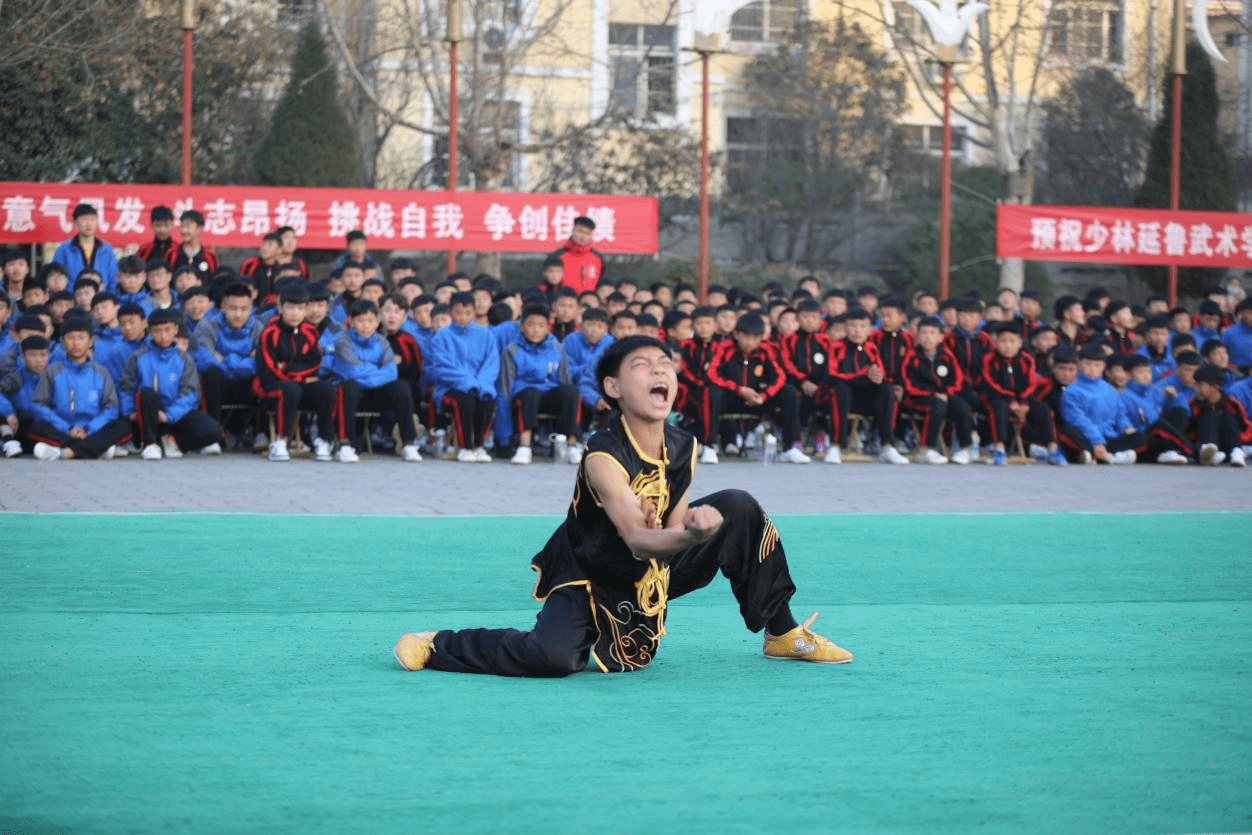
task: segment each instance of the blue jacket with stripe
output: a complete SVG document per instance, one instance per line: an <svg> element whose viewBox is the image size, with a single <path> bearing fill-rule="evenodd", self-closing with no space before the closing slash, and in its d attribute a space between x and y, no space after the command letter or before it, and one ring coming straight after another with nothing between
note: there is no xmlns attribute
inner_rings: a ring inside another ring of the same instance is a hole
<svg viewBox="0 0 1252 835"><path fill-rule="evenodd" d="M199 379L192 359L175 344L164 349L150 344L133 354L127 362L121 387L123 415L132 417L136 410L137 394L146 388L156 392L169 423L176 423L199 406L200 392Z"/></svg>
<svg viewBox="0 0 1252 835"><path fill-rule="evenodd" d="M39 380L34 391L32 407L35 419L47 422L60 431L66 433L76 428L84 428L89 436L120 416L118 396L108 371L95 362L74 363L67 360L49 366Z"/></svg>
<svg viewBox="0 0 1252 835"><path fill-rule="evenodd" d="M441 399L450 389L465 392L477 391L480 395L495 394L500 365L500 354L492 334L487 328L472 322L464 327L453 323L439 331L431 341L430 367L435 399Z"/></svg>
<svg viewBox="0 0 1252 835"><path fill-rule="evenodd" d="M395 354L388 340L379 333L372 334L367 338L361 338L353 328L349 327L343 330L334 341L330 350L324 354L323 369L338 381L353 380L364 389L374 389L398 380L398 367L395 361Z"/></svg>
<svg viewBox="0 0 1252 835"><path fill-rule="evenodd" d="M536 344L524 339L505 348L501 358L500 390L507 393L510 398L527 389L535 389L541 392L546 392L559 385L569 385L573 382L562 345L550 332L542 343Z"/></svg>
<svg viewBox="0 0 1252 835"><path fill-rule="evenodd" d="M254 376L256 372L255 350L262 326L255 316L251 316L241 329L232 329L222 318L206 316L196 327L191 340L190 349L193 355L197 371L202 373L210 367L221 368L227 380L238 380Z"/></svg>
<svg viewBox="0 0 1252 835"><path fill-rule="evenodd" d="M1073 383L1066 387L1061 399L1061 411L1063 419L1081 433L1093 446L1102 445L1109 439L1123 434L1126 429L1133 428L1126 402L1114 387L1102 378L1092 379L1080 373Z"/></svg>

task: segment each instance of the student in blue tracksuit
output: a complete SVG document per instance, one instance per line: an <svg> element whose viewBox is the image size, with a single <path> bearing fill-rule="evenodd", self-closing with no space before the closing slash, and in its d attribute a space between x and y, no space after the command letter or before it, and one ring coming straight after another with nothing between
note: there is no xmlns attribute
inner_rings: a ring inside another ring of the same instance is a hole
<svg viewBox="0 0 1252 835"><path fill-rule="evenodd" d="M77 232L74 237L62 243L54 253L52 261L64 267L71 285L83 269L92 269L100 274L108 290L116 290L118 263L115 251L110 245L96 237L99 218L94 206L81 202L74 209L72 215Z"/></svg>
<svg viewBox="0 0 1252 835"><path fill-rule="evenodd" d="M1191 410L1191 401L1195 398L1194 375L1202 363L1199 353L1189 350L1184 350L1175 354L1176 370L1157 381L1154 385L1164 391L1167 397L1165 408L1167 412L1177 410L1188 415Z"/></svg>
<svg viewBox="0 0 1252 835"><path fill-rule="evenodd" d="M40 336L46 340L48 336L47 330L39 317L29 313L24 313L15 319L12 330L13 338L6 349L0 355L0 378L4 377L21 366L21 343L26 339L32 336Z"/></svg>
<svg viewBox="0 0 1252 835"><path fill-rule="evenodd" d="M599 360L615 340L608 332L608 314L601 308L588 308L582 312L581 329L565 338L562 344L574 383L578 390L581 402L582 424L586 427L595 416L608 413L609 407L600 394L595 372Z"/></svg>
<svg viewBox="0 0 1252 835"><path fill-rule="evenodd" d="M1137 431L1146 432L1165 414L1166 396L1163 390L1151 384L1152 369L1149 358L1136 354L1127 358L1126 367L1129 377L1126 385L1121 394L1126 403L1132 425Z"/></svg>
<svg viewBox="0 0 1252 835"><path fill-rule="evenodd" d="M493 305L490 315L488 328L493 335L498 353L502 356L509 346L520 343L523 339L520 319L514 318L513 308L509 304L501 302ZM497 381L493 430L496 452L504 452L514 442L513 421L511 415L511 393Z"/></svg>
<svg viewBox="0 0 1252 835"><path fill-rule="evenodd" d="M256 371L256 346L262 327L253 314L251 289L239 281L226 287L219 302L220 316L205 316L192 334L190 350L200 377L205 411L215 422L222 423L222 408L223 404L254 406L256 401L252 386Z"/></svg>
<svg viewBox="0 0 1252 835"><path fill-rule="evenodd" d="M34 393L32 407L35 416L28 433L34 444L34 456L41 460L112 457L113 448L130 437L130 424L120 418L117 392L106 370L90 359L93 324L89 317L77 316L67 322L62 336L66 357L64 361L50 365L41 376Z"/></svg>
<svg viewBox="0 0 1252 835"><path fill-rule="evenodd" d="M158 460L163 456L173 458L181 457L183 451L199 450L207 454L220 454L221 428L217 421L199 411L200 387L193 359L176 345L182 315L172 309L156 310L149 319L150 344L133 354L127 362L122 384L123 414L136 420L142 445L141 456L144 460Z"/></svg>
<svg viewBox="0 0 1252 835"><path fill-rule="evenodd" d="M35 442L29 438L29 429L35 419L34 408L34 394L40 380L49 363L49 341L41 335L27 336L21 343L21 360L13 370L0 379L0 395L3 395L8 405L0 416L4 424L0 429L0 436L4 437L3 451L6 457L13 457L24 451L31 452Z"/></svg>
<svg viewBox="0 0 1252 835"><path fill-rule="evenodd" d="M1202 346L1210 339L1220 339L1222 320L1222 311L1220 305L1211 299L1207 299L1200 304L1196 320L1196 324L1192 327L1191 334L1195 340L1197 346Z"/></svg>
<svg viewBox="0 0 1252 835"><path fill-rule="evenodd" d="M1170 347L1170 332L1168 316L1158 315L1149 318L1146 323L1144 344L1135 352L1149 359L1154 383L1174 370L1176 366Z"/></svg>
<svg viewBox="0 0 1252 835"><path fill-rule="evenodd" d="M1114 387L1104 380L1105 354L1099 345L1089 344L1084 346L1080 354L1079 373L1073 384L1067 386L1061 400L1062 417L1078 434L1085 443L1078 459L1083 463L1129 464L1135 462L1139 453L1147 451L1148 439L1143 433L1134 431L1126 403Z"/></svg>
<svg viewBox="0 0 1252 835"><path fill-rule="evenodd" d="M117 288L116 293L119 304L133 303L143 307L145 315L149 315L157 306L146 289L146 272L144 263L136 256L128 256L120 260L116 284Z"/></svg>
<svg viewBox="0 0 1252 835"><path fill-rule="evenodd" d="M387 338L378 332L379 315L377 306L371 301L359 299L348 308L349 324L334 342L332 351L325 355L324 367L339 384L339 409L345 433L351 439L359 409L381 413L398 423L404 461L421 462L416 440L416 430L413 418L413 403L410 387L399 378L396 356ZM340 460L346 460L344 450L353 451L348 439L340 447Z"/></svg>
<svg viewBox="0 0 1252 835"><path fill-rule="evenodd" d="M1252 376L1249 376L1228 385L1223 389L1231 398L1238 401L1244 408L1247 413L1252 414Z"/></svg>
<svg viewBox="0 0 1252 835"><path fill-rule="evenodd" d="M576 441L578 429L579 399L561 344L550 331L549 312L545 305L533 304L524 309L521 324L522 341L507 346L501 357L500 390L508 393L511 415L519 445L512 459L514 464L530 464L532 459L531 442L540 411L556 415L555 432L566 445L566 458L571 463L580 463L582 452Z"/></svg>
<svg viewBox="0 0 1252 835"><path fill-rule="evenodd" d="M119 337L107 336L97 342L94 354L95 359L109 371L116 387L120 388L127 362L134 353L148 345L147 316L142 306L131 303L119 307L117 317Z"/></svg>
<svg viewBox="0 0 1252 835"><path fill-rule="evenodd" d="M436 402L451 409L460 448L458 461L490 463L491 457L482 444L494 417L496 388L500 362L496 342L491 332L485 327L474 323L474 299L472 293L462 291L453 295L450 313L453 322L437 333L431 341L431 354L428 366L434 385L433 395Z"/></svg>
<svg viewBox="0 0 1252 835"><path fill-rule="evenodd" d="M1237 322L1222 331L1220 338L1227 348L1231 364L1235 365L1246 375L1252 374L1252 296L1242 300L1236 308Z"/></svg>

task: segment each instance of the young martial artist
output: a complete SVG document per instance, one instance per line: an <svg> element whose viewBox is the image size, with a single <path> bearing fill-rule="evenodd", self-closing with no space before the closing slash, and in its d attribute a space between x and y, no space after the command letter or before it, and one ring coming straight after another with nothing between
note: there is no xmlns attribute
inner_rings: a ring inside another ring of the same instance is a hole
<svg viewBox="0 0 1252 835"><path fill-rule="evenodd" d="M488 629L407 633L395 644L394 655L406 670L436 669L446 671L532 677L561 677L583 670L590 663L603 673L642 670L655 656L664 633L667 602L709 584L719 569L729 579L747 628L765 631L765 656L829 663L848 663L854 656L808 628L817 615L797 626L788 603L795 590L776 528L754 499L744 491L726 490L692 502L688 495L696 461L695 438L667 423L678 384L671 350L658 340L635 336L612 345L596 369L603 396L620 410L589 439L567 518L531 562L539 576L533 595L544 603L532 630Z"/></svg>

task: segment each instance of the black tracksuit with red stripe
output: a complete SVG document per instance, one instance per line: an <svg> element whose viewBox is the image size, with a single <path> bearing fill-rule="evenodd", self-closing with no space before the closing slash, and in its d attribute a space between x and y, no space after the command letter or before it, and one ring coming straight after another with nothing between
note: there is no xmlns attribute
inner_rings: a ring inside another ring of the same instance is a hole
<svg viewBox="0 0 1252 835"><path fill-rule="evenodd" d="M1020 351L1012 357L1006 357L995 351L984 356L979 390L991 425L993 443L1000 444L1007 443L1012 436L1012 418L1011 405L1023 404L1029 408L1023 426L1023 437L1033 442L1046 445L1056 442L1056 432L1052 415L1046 404L1034 397L1039 385L1033 357Z"/></svg>
<svg viewBox="0 0 1252 835"><path fill-rule="evenodd" d="M889 381L884 378L881 383L873 383L868 376L871 366L883 367L877 348L872 342L857 344L846 338L833 343L829 366L830 382L835 401L832 413L834 435L842 447L846 445L849 425L846 415L859 414L873 417L877 424L880 444L887 445L894 443L894 430L898 409L895 394Z"/></svg>
<svg viewBox="0 0 1252 835"><path fill-rule="evenodd" d="M1237 446L1252 444L1252 422L1241 404L1224 393L1214 404L1204 401L1198 396L1192 400L1191 409L1185 428L1186 436L1198 447L1207 444L1216 444L1220 450L1228 455Z"/></svg>
<svg viewBox="0 0 1252 835"><path fill-rule="evenodd" d="M765 418L771 418L776 408L780 411L780 428L784 450L798 441L800 433L798 392L787 381L786 374L772 350L763 344L750 354L746 356L733 340L724 344L715 354L707 371L710 419L714 425L719 425L720 415L725 412L758 414ZM750 405L740 395L742 387L758 392L765 400L761 406ZM722 443L730 443L730 428L723 426Z"/></svg>
<svg viewBox="0 0 1252 835"><path fill-rule="evenodd" d="M905 360L909 355L914 345L914 338L912 334L902 329L893 333L879 329L871 332L869 339L878 350L886 380L894 385L902 385L902 367Z"/></svg>
<svg viewBox="0 0 1252 835"><path fill-rule="evenodd" d="M963 389L964 378L957 361L950 351L940 345L933 356L927 356L920 345L915 345L903 361L901 379L905 394L903 403L906 408L923 415L922 438L924 445L933 448L937 447L944 420L950 421L956 431L958 448L968 447L972 442L972 418L967 402L957 395Z"/></svg>
<svg viewBox="0 0 1252 835"><path fill-rule="evenodd" d="M684 340L678 345L682 358L682 366L678 376L680 385L685 389L684 406L690 406L689 413L694 413L699 424L698 437L703 444L708 445L716 442L716 423L710 416L709 386L707 372L717 351L725 344L725 340L715 336L705 342L695 337Z"/></svg>
<svg viewBox="0 0 1252 835"><path fill-rule="evenodd" d="M319 438L332 442L336 436L333 419L337 396L336 387L328 381L317 379L322 363L322 352L318 342L318 328L306 321L294 327L285 325L280 317L272 321L260 334L256 357L257 375L254 381L254 391L263 402L273 402L276 407L276 431L281 438L293 430L299 409L316 410ZM344 434L341 425L338 438Z"/></svg>
<svg viewBox="0 0 1252 835"><path fill-rule="evenodd" d="M415 339L409 334L402 330L392 334L384 334L399 361L398 370L399 379L403 380L410 389L415 408L419 403L421 392L421 382L423 371L423 358L420 347Z"/></svg>

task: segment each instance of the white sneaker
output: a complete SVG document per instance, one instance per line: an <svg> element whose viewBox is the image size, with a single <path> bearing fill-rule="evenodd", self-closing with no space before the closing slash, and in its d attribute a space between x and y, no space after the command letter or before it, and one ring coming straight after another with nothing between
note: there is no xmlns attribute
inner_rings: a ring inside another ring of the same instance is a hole
<svg viewBox="0 0 1252 835"><path fill-rule="evenodd" d="M341 444L335 456L336 460L342 463L358 463L360 460L355 450L351 445Z"/></svg>
<svg viewBox="0 0 1252 835"><path fill-rule="evenodd" d="M109 447L101 454L100 459L103 460L112 460L116 453L117 448L115 445Z"/></svg>
<svg viewBox="0 0 1252 835"><path fill-rule="evenodd" d="M1230 465L1233 467L1238 467L1243 468L1246 464L1246 457L1242 447L1235 447L1231 452L1229 458Z"/></svg>
<svg viewBox="0 0 1252 835"><path fill-rule="evenodd" d="M554 461L564 461L568 449L566 436L554 433L548 437L551 442L553 447L553 457Z"/></svg>
<svg viewBox="0 0 1252 835"><path fill-rule="evenodd" d="M1094 458L1091 452L1087 450L1082 450L1079 454L1079 463L1085 465L1089 465L1094 463Z"/></svg>
<svg viewBox="0 0 1252 835"><path fill-rule="evenodd" d="M1048 458L1048 451L1046 447L1035 444L1029 444L1028 449L1028 455L1035 460L1043 461Z"/></svg>
<svg viewBox="0 0 1252 835"><path fill-rule="evenodd" d="M130 443L114 447L114 452L113 454L114 458L127 458L131 452Z"/></svg>
<svg viewBox="0 0 1252 835"><path fill-rule="evenodd" d="M741 448L736 444L732 443L725 446L723 450L723 453L729 456L738 456Z"/></svg>
<svg viewBox="0 0 1252 835"><path fill-rule="evenodd" d="M464 463L473 463L476 461L474 451L468 448L462 448L457 452L456 461Z"/></svg>
<svg viewBox="0 0 1252 835"><path fill-rule="evenodd" d="M917 463L934 465L947 464L949 459L934 449L926 449L925 451L918 454L915 459Z"/></svg>
<svg viewBox="0 0 1252 835"><path fill-rule="evenodd" d="M1180 464L1184 465L1188 463L1188 458L1180 452L1173 450L1168 450L1159 454L1156 463L1161 464L1176 465Z"/></svg>
<svg viewBox="0 0 1252 835"><path fill-rule="evenodd" d="M803 464L807 464L811 462L811 458L799 448L793 446L777 456L777 460L782 463Z"/></svg>
<svg viewBox="0 0 1252 835"><path fill-rule="evenodd" d="M22 450L21 443L14 439L10 439L3 442L3 453L6 458L12 458L21 454Z"/></svg>
<svg viewBox="0 0 1252 835"><path fill-rule="evenodd" d="M510 460L512 464L521 465L528 465L532 463L533 457L533 452L530 446L519 446Z"/></svg>
<svg viewBox="0 0 1252 835"><path fill-rule="evenodd" d="M269 444L269 461L288 461L290 458L286 440L280 438Z"/></svg>
<svg viewBox="0 0 1252 835"><path fill-rule="evenodd" d="M705 464L709 464L714 465L719 463L718 453L713 445L706 445L703 449L698 463Z"/></svg>
<svg viewBox="0 0 1252 835"><path fill-rule="evenodd" d="M1124 451L1113 453L1111 457L1111 464L1118 465L1134 464L1137 460L1137 456L1134 450L1124 450Z"/></svg>
<svg viewBox="0 0 1252 835"><path fill-rule="evenodd" d="M162 440L163 453L166 458L175 459L183 457L183 454L172 435L168 435Z"/></svg>
<svg viewBox="0 0 1252 835"><path fill-rule="evenodd" d="M483 446L479 446L472 451L473 458L472 460L476 463L491 463L492 459L491 454Z"/></svg>
<svg viewBox="0 0 1252 835"><path fill-rule="evenodd" d="M971 460L970 452L966 449L959 449L950 457L950 463L958 465L966 465L970 464Z"/></svg>
<svg viewBox="0 0 1252 835"><path fill-rule="evenodd" d="M1225 455L1219 449L1216 444L1209 443L1202 445L1199 451L1199 460L1202 465L1215 466L1225 461Z"/></svg>
<svg viewBox="0 0 1252 835"><path fill-rule="evenodd" d="M841 448L837 445L833 445L828 448L824 458L824 463L831 464L841 464L842 462Z"/></svg>
<svg viewBox="0 0 1252 835"><path fill-rule="evenodd" d="M403 447L402 454L404 462L421 462L422 460L419 450L416 444L411 444Z"/></svg>
<svg viewBox="0 0 1252 835"><path fill-rule="evenodd" d="M315 461L327 462L333 460L332 449L330 442L321 438L314 439L314 457Z"/></svg>
<svg viewBox="0 0 1252 835"><path fill-rule="evenodd" d="M46 443L40 442L35 445L33 452L35 458L42 461L48 461L55 460L61 457L61 448Z"/></svg>
<svg viewBox="0 0 1252 835"><path fill-rule="evenodd" d="M565 459L568 464L575 465L580 465L583 455L583 450L580 444L573 443L568 446Z"/></svg>
<svg viewBox="0 0 1252 835"><path fill-rule="evenodd" d="M263 433L258 433L254 436L253 443L253 450L258 451L266 449L269 444L269 440L267 434Z"/></svg>
<svg viewBox="0 0 1252 835"><path fill-rule="evenodd" d="M879 458L881 462L897 465L909 464L908 460L892 445L885 445L880 453Z"/></svg>
<svg viewBox="0 0 1252 835"><path fill-rule="evenodd" d="M199 452L202 455L222 455L222 448L220 443L216 442L200 449Z"/></svg>
<svg viewBox="0 0 1252 835"><path fill-rule="evenodd" d="M140 454L141 460L160 460L162 457L162 451L159 445L153 443L143 447Z"/></svg>

